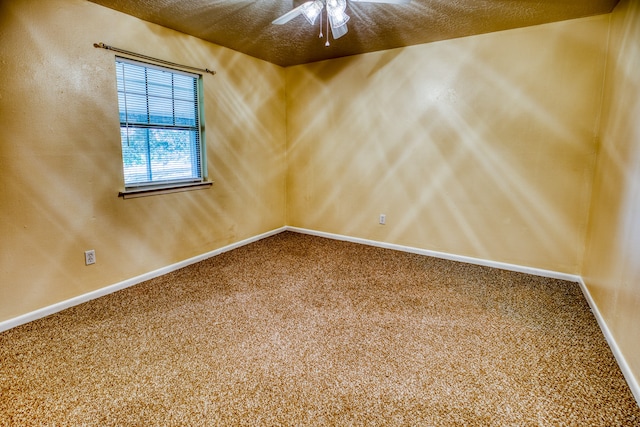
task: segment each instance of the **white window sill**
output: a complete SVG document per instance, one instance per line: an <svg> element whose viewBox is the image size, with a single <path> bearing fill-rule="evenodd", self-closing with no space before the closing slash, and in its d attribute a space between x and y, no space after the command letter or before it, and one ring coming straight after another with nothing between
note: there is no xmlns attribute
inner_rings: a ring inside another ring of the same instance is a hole
<svg viewBox="0 0 640 427"><path fill-rule="evenodd" d="M154 186L134 188L124 190L119 192L118 196L124 199L136 198L156 195L204 189L211 187L214 182L209 181L203 182L179 184L172 184L160 186Z"/></svg>

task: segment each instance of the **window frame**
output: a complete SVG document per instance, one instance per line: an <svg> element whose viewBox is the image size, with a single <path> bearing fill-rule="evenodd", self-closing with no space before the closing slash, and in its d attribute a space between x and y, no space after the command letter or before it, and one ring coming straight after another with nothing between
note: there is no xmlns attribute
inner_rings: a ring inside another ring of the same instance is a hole
<svg viewBox="0 0 640 427"><path fill-rule="evenodd" d="M184 126L151 124L147 126L139 124L132 126L128 121L128 117L125 117L125 122L121 121L120 101L118 104L118 112L120 131L121 162L122 168L123 190L119 192L118 196L124 199L154 195L209 188L213 183L208 180L204 117L203 75L201 74L170 67L132 59L116 55L115 59L116 73L116 84L119 80L117 68L121 63L130 64L148 69L153 69L174 74L190 76L196 80L195 86L196 118L197 143L192 145L192 148L197 149L199 158L199 177L181 178L126 184L125 179L125 154L123 150L122 130L124 126L128 128L165 130L170 129L184 130ZM147 106L149 102L148 91L145 95ZM119 97L121 91L117 88L117 93ZM176 96L172 94L172 100Z"/></svg>

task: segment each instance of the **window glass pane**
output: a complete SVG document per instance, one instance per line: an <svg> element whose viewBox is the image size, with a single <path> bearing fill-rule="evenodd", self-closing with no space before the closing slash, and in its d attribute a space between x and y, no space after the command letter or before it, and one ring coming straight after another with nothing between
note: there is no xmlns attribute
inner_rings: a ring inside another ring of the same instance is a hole
<svg viewBox="0 0 640 427"><path fill-rule="evenodd" d="M148 113L147 98L143 95L127 93L124 96L124 106L123 104L124 111L121 110L121 113L126 113L126 121L130 123L149 123Z"/></svg>
<svg viewBox="0 0 640 427"><path fill-rule="evenodd" d="M175 115L176 125L185 126L197 126L196 118L197 113L194 102L175 100Z"/></svg>
<svg viewBox="0 0 640 427"><path fill-rule="evenodd" d="M170 98L164 98L151 96L148 98L149 118L149 123L160 124L174 124L173 111L173 100Z"/></svg>
<svg viewBox="0 0 640 427"><path fill-rule="evenodd" d="M121 128L125 182L133 184L154 181L178 180L198 178L199 172L199 162L197 150L192 149L197 141L195 132L186 130Z"/></svg>
<svg viewBox="0 0 640 427"><path fill-rule="evenodd" d="M195 90L194 86L195 82L194 79L188 76L180 75L174 75L174 97L177 99L195 101Z"/></svg>
<svg viewBox="0 0 640 427"><path fill-rule="evenodd" d="M151 161L151 171L154 180L168 180L197 178L197 171L193 168L197 163L193 157L193 152L191 148L194 132L181 130L162 130L150 129Z"/></svg>
<svg viewBox="0 0 640 427"><path fill-rule="evenodd" d="M131 64L123 63L121 68L122 74L118 79L124 79L121 84L118 85L118 90L126 91L132 93L146 94L146 89L145 68Z"/></svg>
<svg viewBox="0 0 640 427"><path fill-rule="evenodd" d="M124 128L121 127L121 134L125 183L130 184L143 183L150 180L149 170L148 141L146 129Z"/></svg>
<svg viewBox="0 0 640 427"><path fill-rule="evenodd" d="M172 98L172 73L162 71L154 69L147 69L147 89L149 93L159 97L168 98Z"/></svg>

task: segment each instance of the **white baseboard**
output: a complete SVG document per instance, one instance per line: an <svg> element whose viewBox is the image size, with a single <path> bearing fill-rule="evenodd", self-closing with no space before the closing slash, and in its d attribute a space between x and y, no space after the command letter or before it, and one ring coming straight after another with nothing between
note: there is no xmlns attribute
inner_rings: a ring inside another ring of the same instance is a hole
<svg viewBox="0 0 640 427"><path fill-rule="evenodd" d="M499 262L477 258L447 253L394 244L354 237L288 226L285 228L290 231L322 237L389 249L455 261L501 269L511 271L575 282L579 282L581 276L548 270L519 265Z"/></svg>
<svg viewBox="0 0 640 427"><path fill-rule="evenodd" d="M608 327L589 291L583 279L580 277L578 282L594 316L595 317L612 352L633 395L634 395L636 401L640 406L640 386L625 358L616 341Z"/></svg>
<svg viewBox="0 0 640 427"><path fill-rule="evenodd" d="M50 315L80 304L109 294L117 291L166 274L179 269L237 248L285 231L287 227L282 227L263 233L223 247L176 263L117 283L51 305L2 322L0 322L0 332L13 328L18 326Z"/></svg>

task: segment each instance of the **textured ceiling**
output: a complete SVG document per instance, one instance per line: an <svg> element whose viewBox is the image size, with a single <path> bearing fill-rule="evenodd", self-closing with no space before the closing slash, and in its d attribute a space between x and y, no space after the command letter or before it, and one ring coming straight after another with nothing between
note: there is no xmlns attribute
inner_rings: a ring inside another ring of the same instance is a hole
<svg viewBox="0 0 640 427"><path fill-rule="evenodd" d="M310 26L302 15L283 25L272 25L271 21L302 3L296 0L89 0L95 3L149 21L282 66L288 66L351 55L479 34L607 13L611 11L619 0L415 0L403 5L372 3L348 3L347 13L351 18L348 24L349 32L339 40L330 40L331 46L325 48L324 41L318 38L319 26Z"/></svg>

